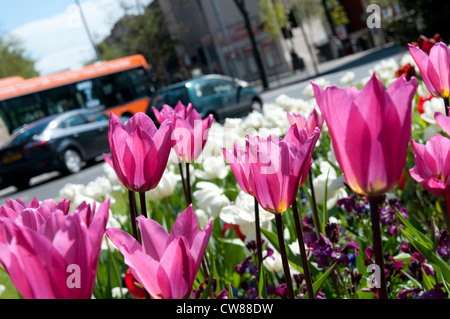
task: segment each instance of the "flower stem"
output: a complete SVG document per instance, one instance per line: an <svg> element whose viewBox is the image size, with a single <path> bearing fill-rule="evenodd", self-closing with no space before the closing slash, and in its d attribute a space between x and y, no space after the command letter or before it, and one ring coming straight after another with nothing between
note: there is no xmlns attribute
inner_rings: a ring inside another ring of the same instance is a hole
<svg viewBox="0 0 450 319"><path fill-rule="evenodd" d="M445 97L447 98L443 98L445 106L445 112L446 116L449 116L450 99L450 97Z"/></svg>
<svg viewBox="0 0 450 319"><path fill-rule="evenodd" d="M292 205L295 225L297 232L298 241L302 262L303 269L305 277L306 284L309 298L311 299L315 299L312 280L309 268L308 261L305 248L299 215L296 198Z"/></svg>
<svg viewBox="0 0 450 319"><path fill-rule="evenodd" d="M375 261L379 268L380 272L379 281L380 279L378 291L380 299L387 299L388 297L384 266L383 248L382 245L380 225L379 204L379 196L370 196L369 199L370 208L371 216L372 229L373 245L373 249L375 257Z"/></svg>
<svg viewBox="0 0 450 319"><path fill-rule="evenodd" d="M139 234L138 236L136 221L137 215L136 200L134 191L128 190L128 195L130 211L131 224L132 228L132 233L134 238L138 241L139 241Z"/></svg>
<svg viewBox="0 0 450 319"><path fill-rule="evenodd" d="M289 300L290 299L294 299L293 285L288 262L283 232L282 222L280 213L276 213L275 216L277 230L279 245L279 250L282 260L283 270L286 282L287 291Z"/></svg>
<svg viewBox="0 0 450 319"><path fill-rule="evenodd" d="M186 183L183 171L183 166L181 161L179 164L179 167L181 178L183 189L183 193L184 191L185 199L188 206L190 204L188 196L188 192L187 190Z"/></svg>
<svg viewBox="0 0 450 319"><path fill-rule="evenodd" d="M147 218L147 210L146 203L145 192L139 192L140 201L141 209L141 215L142 215Z"/></svg>
<svg viewBox="0 0 450 319"><path fill-rule="evenodd" d="M447 212L443 211L443 217L446 225L447 231L449 231L450 233L450 194L446 194L445 196L447 209Z"/></svg>
<svg viewBox="0 0 450 319"><path fill-rule="evenodd" d="M320 230L321 228L320 223L317 206L315 195L315 190L314 190L312 174L312 170L310 168L309 173L309 181L311 192L312 204L313 208L312 210L313 212L314 224L317 236L320 237ZM326 199L325 202L326 204Z"/></svg>
<svg viewBox="0 0 450 319"><path fill-rule="evenodd" d="M257 252L258 264L259 270L262 266L262 260L263 262L262 253L262 247L261 236L260 223L259 208L259 204L255 196L254 198L254 202L255 208L254 206L255 218L255 225Z"/></svg>
<svg viewBox="0 0 450 319"><path fill-rule="evenodd" d="M192 194L191 190L190 175L190 163L185 163L186 171L186 186L188 198L188 205L191 204L192 204Z"/></svg>

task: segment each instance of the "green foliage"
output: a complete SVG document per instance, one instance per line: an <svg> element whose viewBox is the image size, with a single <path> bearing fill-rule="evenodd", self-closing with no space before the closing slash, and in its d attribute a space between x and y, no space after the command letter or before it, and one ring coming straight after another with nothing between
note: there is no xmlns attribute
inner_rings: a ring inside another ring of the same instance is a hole
<svg viewBox="0 0 450 319"><path fill-rule="evenodd" d="M12 37L6 37L4 38L0 38L0 79L2 78L16 76L22 76L23 78L27 78L34 77L39 75L34 67L35 61L29 57L27 53L23 47L20 40L16 38Z"/></svg>
<svg viewBox="0 0 450 319"><path fill-rule="evenodd" d="M270 34L274 38L278 37L281 28L287 24L287 18L283 4L281 0L259 0L259 17L262 22L264 26L264 30Z"/></svg>
<svg viewBox="0 0 450 319"><path fill-rule="evenodd" d="M123 18L117 22L111 31L110 36L97 45L99 51L102 59L108 60L134 54L142 54L149 63L156 78L163 82L166 77L165 67L174 51L176 41L168 31L165 23L164 16L158 6L144 7L138 0L135 6L128 7L123 4L125 14ZM134 13L135 9L140 13Z"/></svg>

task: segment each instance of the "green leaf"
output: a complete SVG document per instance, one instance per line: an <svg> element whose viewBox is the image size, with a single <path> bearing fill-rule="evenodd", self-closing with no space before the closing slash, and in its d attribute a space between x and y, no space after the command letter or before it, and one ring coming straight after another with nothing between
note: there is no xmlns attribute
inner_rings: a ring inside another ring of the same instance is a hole
<svg viewBox="0 0 450 319"><path fill-rule="evenodd" d="M409 221L405 219L397 209L396 214L405 226L405 228L401 230L403 235L407 238L408 242L412 244L417 251L421 254L432 264L434 268L439 268L445 281L450 282L450 266L438 255L434 249L433 242L427 237L422 233L415 228Z"/></svg>
<svg viewBox="0 0 450 319"><path fill-rule="evenodd" d="M325 281L331 273L333 270L336 264L335 262L333 265L328 268L326 272L321 275L313 284L313 287L314 295L318 295L317 294L319 290L322 286ZM309 299L308 292L306 292L304 298L305 299Z"/></svg>
<svg viewBox="0 0 450 319"><path fill-rule="evenodd" d="M233 292L232 287L230 283L228 283L228 299L233 299Z"/></svg>
<svg viewBox="0 0 450 319"><path fill-rule="evenodd" d="M213 282L214 266L214 260L211 260L211 263L209 273L210 274L209 277L208 283L202 295L202 299L207 299L209 296Z"/></svg>
<svg viewBox="0 0 450 319"><path fill-rule="evenodd" d="M261 266L260 269L259 288L258 286L259 298L260 299L267 299L267 294L265 277L264 272L264 267Z"/></svg>
<svg viewBox="0 0 450 319"><path fill-rule="evenodd" d="M397 216L405 226L405 227L404 231L410 236L414 238L423 246L429 249L429 250L433 250L434 249L433 242L426 236L415 228L396 208L396 212Z"/></svg>

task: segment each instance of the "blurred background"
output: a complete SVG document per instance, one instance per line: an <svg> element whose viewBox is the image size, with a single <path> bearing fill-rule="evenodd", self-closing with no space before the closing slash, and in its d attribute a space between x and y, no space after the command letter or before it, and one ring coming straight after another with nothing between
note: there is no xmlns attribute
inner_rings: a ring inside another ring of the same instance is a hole
<svg viewBox="0 0 450 319"><path fill-rule="evenodd" d="M447 44L450 36L447 26L450 2L433 0L237 0L78 0L50 0L42 1L18 0L0 4L0 78L19 76L26 78L53 73L76 68L102 60L110 60L138 53L145 57L155 88L210 73L218 73L240 78L254 84L260 84L266 89L271 79L284 77L299 71L314 72L321 63L373 48L395 44L404 46L409 42L415 41L422 34L430 38L438 32ZM379 13L379 27L369 27L368 20L374 22L374 13ZM370 4L376 4L379 12L368 10Z"/></svg>

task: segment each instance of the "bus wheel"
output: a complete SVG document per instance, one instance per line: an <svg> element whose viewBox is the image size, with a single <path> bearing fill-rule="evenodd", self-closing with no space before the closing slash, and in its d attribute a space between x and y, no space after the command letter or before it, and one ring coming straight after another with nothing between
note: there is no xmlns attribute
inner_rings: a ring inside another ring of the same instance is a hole
<svg viewBox="0 0 450 319"><path fill-rule="evenodd" d="M80 155L78 151L72 148L70 148L65 150L62 157L63 163L63 171L70 174L75 173L80 171L82 166L82 160Z"/></svg>

